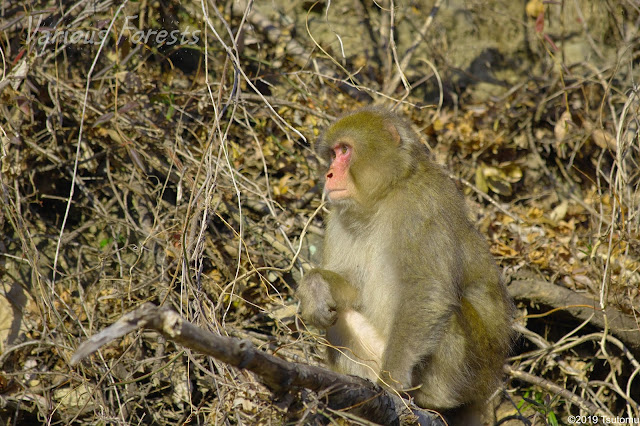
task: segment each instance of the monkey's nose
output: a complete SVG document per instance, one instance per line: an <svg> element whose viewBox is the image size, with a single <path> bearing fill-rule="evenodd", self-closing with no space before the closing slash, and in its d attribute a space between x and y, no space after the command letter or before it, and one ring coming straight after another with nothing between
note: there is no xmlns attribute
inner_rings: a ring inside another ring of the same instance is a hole
<svg viewBox="0 0 640 426"><path fill-rule="evenodd" d="M329 173L325 176L329 179L333 177L333 173Z"/></svg>

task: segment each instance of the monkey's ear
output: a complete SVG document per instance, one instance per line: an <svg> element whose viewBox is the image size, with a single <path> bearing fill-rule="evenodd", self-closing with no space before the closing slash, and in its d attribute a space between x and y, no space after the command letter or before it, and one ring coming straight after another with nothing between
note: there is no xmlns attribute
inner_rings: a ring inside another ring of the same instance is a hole
<svg viewBox="0 0 640 426"><path fill-rule="evenodd" d="M385 121L384 124L385 129L386 129L391 137L391 139L395 144L399 146L401 142L401 137L396 126L390 121Z"/></svg>

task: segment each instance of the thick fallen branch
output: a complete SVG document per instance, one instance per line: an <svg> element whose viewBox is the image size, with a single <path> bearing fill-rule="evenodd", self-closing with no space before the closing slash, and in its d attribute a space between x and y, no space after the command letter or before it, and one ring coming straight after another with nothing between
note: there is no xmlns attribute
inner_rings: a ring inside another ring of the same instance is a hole
<svg viewBox="0 0 640 426"><path fill-rule="evenodd" d="M217 335L199 328L180 317L176 312L168 308L157 307L148 303L122 317L115 323L93 336L79 347L72 357L69 364L75 365L104 345L128 333L140 328L148 328L158 331L166 338L190 348L195 351L212 356L232 366L251 371L260 377L265 385L277 393L285 393L296 388L305 388L315 391L328 391L327 403L330 408L338 410L347 410L368 420L383 424L401 424L410 423L424 425L444 425L437 416L419 409L407 409L407 402L395 395L388 393L376 384L358 377L339 374L323 368L290 362L258 350L248 341Z"/></svg>
<svg viewBox="0 0 640 426"><path fill-rule="evenodd" d="M592 316L590 323L601 329L605 329L605 312L607 318L609 331L636 352L640 352L640 327L634 318L629 317L614 308L605 308L604 314L595 300L581 295L569 289L543 281L514 281L508 285L509 292L515 300L532 302L542 304L554 308L562 308L563 311L580 320L586 320Z"/></svg>

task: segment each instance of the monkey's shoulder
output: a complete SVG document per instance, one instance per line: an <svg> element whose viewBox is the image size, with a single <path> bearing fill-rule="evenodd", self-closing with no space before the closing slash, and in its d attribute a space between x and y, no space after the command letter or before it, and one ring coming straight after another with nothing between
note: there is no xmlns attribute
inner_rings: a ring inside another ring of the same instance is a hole
<svg viewBox="0 0 640 426"><path fill-rule="evenodd" d="M407 221L402 227L413 226L422 227L431 225L436 226L445 226L450 223L457 227L465 227L469 225L466 204L462 195L453 182L445 175L438 173L425 173L407 183L387 199L382 209L388 212L390 216L401 217Z"/></svg>

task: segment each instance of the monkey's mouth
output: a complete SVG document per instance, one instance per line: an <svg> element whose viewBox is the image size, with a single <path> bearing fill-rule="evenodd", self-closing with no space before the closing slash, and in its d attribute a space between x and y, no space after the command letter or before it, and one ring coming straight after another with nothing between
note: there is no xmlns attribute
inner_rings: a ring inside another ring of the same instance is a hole
<svg viewBox="0 0 640 426"><path fill-rule="evenodd" d="M348 197L348 193L347 189L337 188L335 189L331 189L326 191L328 198L332 201L340 200Z"/></svg>

